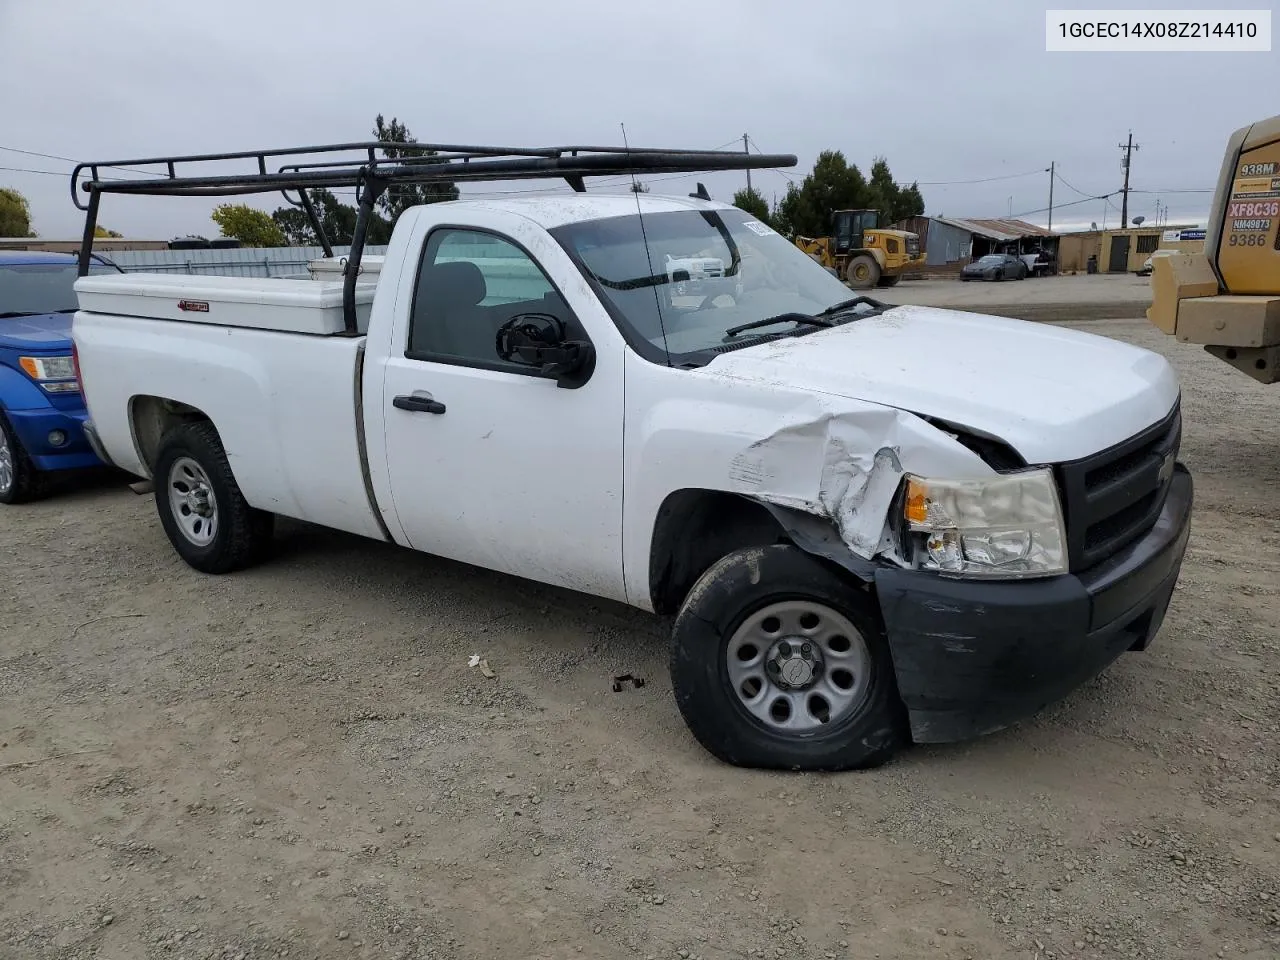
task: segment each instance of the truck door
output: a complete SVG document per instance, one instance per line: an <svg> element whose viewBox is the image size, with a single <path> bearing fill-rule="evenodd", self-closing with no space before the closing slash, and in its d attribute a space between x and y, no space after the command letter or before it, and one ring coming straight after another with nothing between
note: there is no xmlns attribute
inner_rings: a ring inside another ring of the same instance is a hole
<svg viewBox="0 0 1280 960"><path fill-rule="evenodd" d="M524 244L499 229L427 224L420 213L395 299L395 315L380 397L383 440L369 443L371 464L382 444L395 517L407 543L418 550L548 583L625 600L622 566L623 387L621 341L589 336L579 313L595 309L612 334L618 333L584 284L569 282L571 262L542 228L519 230ZM590 339L597 351L596 367L585 385L563 389L533 369L501 360L494 341L499 325L528 312L561 317L579 339ZM483 223L484 213L467 217ZM539 257L552 261L549 271Z"/></svg>

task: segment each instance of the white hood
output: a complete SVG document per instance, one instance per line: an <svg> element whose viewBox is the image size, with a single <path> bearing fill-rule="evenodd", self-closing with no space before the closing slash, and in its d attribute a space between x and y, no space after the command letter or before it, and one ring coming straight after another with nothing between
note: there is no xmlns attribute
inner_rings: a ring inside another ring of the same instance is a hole
<svg viewBox="0 0 1280 960"><path fill-rule="evenodd" d="M1016 449L1030 464L1075 460L1117 444L1166 416L1178 398L1179 384L1171 365L1158 354L1097 335L1032 322L928 307L903 306L828 330L777 340L721 355L706 370L722 376L766 382L875 403L941 419L1000 438Z"/></svg>

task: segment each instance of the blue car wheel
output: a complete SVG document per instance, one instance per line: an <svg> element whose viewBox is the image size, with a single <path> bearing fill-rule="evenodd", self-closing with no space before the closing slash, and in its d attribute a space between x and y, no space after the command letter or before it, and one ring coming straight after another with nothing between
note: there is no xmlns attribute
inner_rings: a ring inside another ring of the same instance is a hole
<svg viewBox="0 0 1280 960"><path fill-rule="evenodd" d="M4 414L0 410L0 504L17 504L36 499L42 495L44 487L42 473L35 468Z"/></svg>

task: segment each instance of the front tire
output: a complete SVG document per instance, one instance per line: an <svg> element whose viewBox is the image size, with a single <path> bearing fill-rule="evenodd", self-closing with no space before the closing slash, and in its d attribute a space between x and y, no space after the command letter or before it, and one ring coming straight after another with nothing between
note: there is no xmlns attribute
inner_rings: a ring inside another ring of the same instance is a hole
<svg viewBox="0 0 1280 960"><path fill-rule="evenodd" d="M868 289L874 287L879 281L881 273L879 265L873 257L865 254L861 254L851 258L846 265L845 276L846 281L853 289Z"/></svg>
<svg viewBox="0 0 1280 960"><path fill-rule="evenodd" d="M13 430L4 413L0 410L0 503L13 505L32 501L40 498L46 491L45 475L35 467L17 435Z"/></svg>
<svg viewBox="0 0 1280 960"><path fill-rule="evenodd" d="M188 565L207 574L222 574L249 567L260 560L271 543L274 515L251 507L240 492L216 429L209 421L192 421L179 425L163 438L153 469L156 503L161 523L174 548Z"/></svg>
<svg viewBox="0 0 1280 960"><path fill-rule="evenodd" d="M870 768L884 763L908 741L904 710L899 700L888 645L875 601L814 557L788 544L739 550L724 557L705 572L690 591L672 629L670 669L677 704L693 736L714 756L731 765L769 769L833 771Z"/></svg>

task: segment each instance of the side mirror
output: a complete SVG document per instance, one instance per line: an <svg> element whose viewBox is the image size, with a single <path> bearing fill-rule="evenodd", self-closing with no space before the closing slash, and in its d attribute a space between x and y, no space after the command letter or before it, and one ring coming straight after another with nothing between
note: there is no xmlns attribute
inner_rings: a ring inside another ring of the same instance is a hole
<svg viewBox="0 0 1280 960"><path fill-rule="evenodd" d="M496 333L495 345L498 356L504 361L537 368L541 376L556 380L559 387L575 388L585 383L594 368L594 347L587 341L568 340L564 321L549 314L519 314L502 325Z"/></svg>

